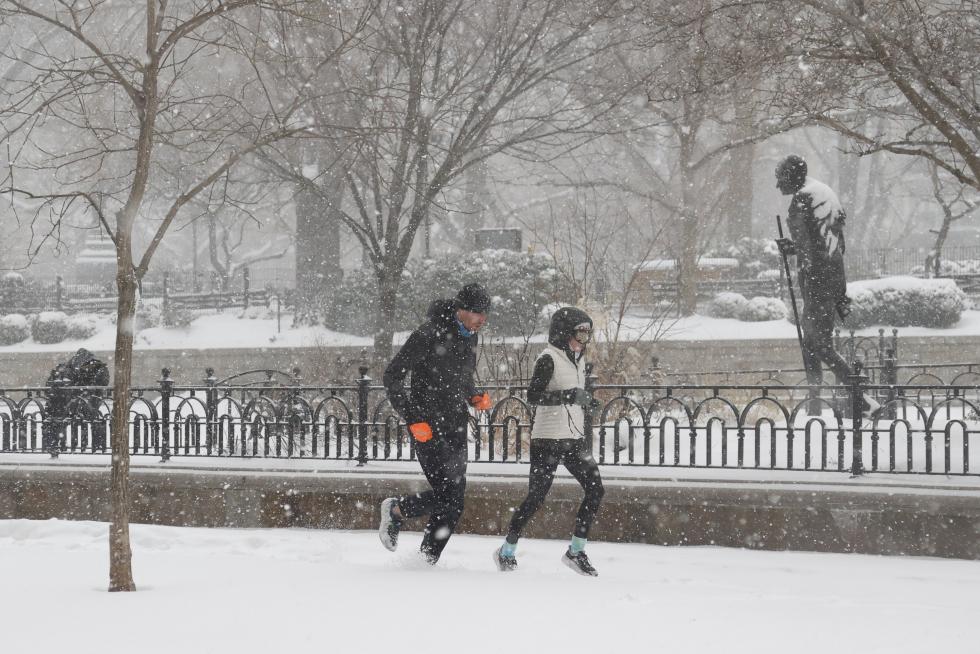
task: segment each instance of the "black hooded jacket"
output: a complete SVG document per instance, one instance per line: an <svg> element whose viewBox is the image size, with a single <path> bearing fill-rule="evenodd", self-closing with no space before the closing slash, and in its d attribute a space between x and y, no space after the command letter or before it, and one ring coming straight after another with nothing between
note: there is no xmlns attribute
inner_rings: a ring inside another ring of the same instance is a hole
<svg viewBox="0 0 980 654"><path fill-rule="evenodd" d="M437 300L430 305L426 321L415 330L386 368L383 380L391 405L408 423L429 422L467 413L470 399L476 392L474 381L476 366L476 347L478 339L477 335L461 336L452 300ZM406 393L404 377L411 372L410 390Z"/></svg>
<svg viewBox="0 0 980 654"><path fill-rule="evenodd" d="M593 321L587 313L575 307L562 307L552 316L548 340L550 344L562 350L574 364L585 352L575 354L569 347L568 342L574 333L574 329L578 324L587 323L592 329ZM527 397L530 404L545 405L572 404L575 400L575 395L566 391L563 395L556 392L549 393L545 391L554 373L554 363L551 356L540 356L537 361L529 384Z"/></svg>
<svg viewBox="0 0 980 654"><path fill-rule="evenodd" d="M107 386L109 382L109 373L107 365L86 349L80 348L71 358L67 364L72 385L79 386Z"/></svg>

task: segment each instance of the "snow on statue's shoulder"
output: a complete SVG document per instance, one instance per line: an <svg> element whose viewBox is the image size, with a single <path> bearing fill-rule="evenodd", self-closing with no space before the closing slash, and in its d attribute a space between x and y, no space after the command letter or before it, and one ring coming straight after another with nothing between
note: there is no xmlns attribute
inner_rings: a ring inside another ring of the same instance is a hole
<svg viewBox="0 0 980 654"><path fill-rule="evenodd" d="M827 185L817 180L808 177L804 186L800 189L799 193L810 197L813 214L819 225L819 230L827 251L829 255L842 254L841 241L841 236L845 215L836 193Z"/></svg>
<svg viewBox="0 0 980 654"><path fill-rule="evenodd" d="M799 192L810 196L815 217L821 220L825 220L830 217L836 222L837 218L842 214L842 207L836 193L828 186L818 180L808 177L804 185Z"/></svg>

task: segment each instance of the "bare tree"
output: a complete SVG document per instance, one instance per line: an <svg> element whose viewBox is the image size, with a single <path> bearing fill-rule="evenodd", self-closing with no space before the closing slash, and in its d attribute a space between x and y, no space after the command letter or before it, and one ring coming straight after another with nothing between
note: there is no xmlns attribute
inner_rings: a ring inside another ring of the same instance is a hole
<svg viewBox="0 0 980 654"><path fill-rule="evenodd" d="M980 190L980 101L976 92L980 84L980 24L976 0L961 0L868 2L864 0L805 0L782 4L783 22L773 27L789 37L788 53L799 62L794 103L808 112L813 119L848 136L862 153L883 152L924 158L961 183ZM866 120L869 113L879 120Z"/></svg>
<svg viewBox="0 0 980 654"><path fill-rule="evenodd" d="M927 276L939 275L941 271L941 253L953 223L973 213L978 207L977 201L966 196L964 187L958 184L951 198L943 181L939 166L930 163L929 168L934 197L936 202L942 210L943 217L939 228L930 230L937 237L925 260L925 272Z"/></svg>
<svg viewBox="0 0 980 654"><path fill-rule="evenodd" d="M283 11L300 20L305 3L298 0L149 0L140 4L103 1L73 2L66 0L2 0L0 17L15 35L2 54L17 67L8 68L0 114L4 149L11 153L4 192L34 200L33 218L48 214L59 222L81 207L95 214L116 246L117 324L114 357L112 428L112 517L110 531L110 591L134 591L128 521L129 497L129 402L137 289L163 239L186 205L253 153L274 142L305 132L306 122L297 119L303 96L282 97L262 74L254 61L277 44L266 37L265 21L269 15ZM174 177L166 173L169 162L183 161L182 182L169 197L153 184ZM138 224L156 221L151 240L139 252L132 238Z"/></svg>
<svg viewBox="0 0 980 654"><path fill-rule="evenodd" d="M288 198L279 184L263 183L252 175L233 181L230 174L201 195L193 205L195 214L189 221L204 222L208 259L223 291L227 291L232 279L245 268L258 263L283 259L294 247L294 238L291 234L292 226L283 214L282 207L288 204Z"/></svg>
<svg viewBox="0 0 980 654"><path fill-rule="evenodd" d="M378 293L374 354L378 362L389 358L395 325L392 318L403 271L419 231L436 207L444 206L447 190L469 169L503 151L541 159L547 148L569 148L590 137L589 128L616 97L590 97L586 102L572 92L577 72L619 36L608 21L619 10L620 0L603 0L585 5L571 0L505 0L489 3L472 0L424 0L415 4L384 4L370 23L371 35L341 69L348 115L354 118L342 169L349 198L341 219L362 244L377 281ZM282 163L279 170L299 183L306 183L293 167ZM324 193L318 185L309 184L310 193Z"/></svg>

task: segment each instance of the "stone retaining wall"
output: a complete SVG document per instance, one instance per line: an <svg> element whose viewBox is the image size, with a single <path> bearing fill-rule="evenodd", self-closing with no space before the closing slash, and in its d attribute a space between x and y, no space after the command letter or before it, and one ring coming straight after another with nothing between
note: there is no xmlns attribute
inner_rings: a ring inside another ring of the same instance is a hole
<svg viewBox="0 0 980 654"><path fill-rule="evenodd" d="M591 539L676 545L713 545L762 549L918 555L980 559L980 488L935 488L780 482L672 481L615 477L615 472L604 469L606 496ZM164 466L132 470L132 521L145 523L215 527L297 527L374 530L377 524L377 507L384 497L423 489L422 476L408 465L403 472L264 472L178 469ZM16 465L0 463L0 518L109 520L109 472L104 466ZM519 474L470 474L461 532L500 536L505 533L512 511L526 492L526 480ZM570 535L581 492L573 480L558 478L547 502L528 528L527 536L564 539ZM421 520L408 521L409 530L421 530Z"/></svg>

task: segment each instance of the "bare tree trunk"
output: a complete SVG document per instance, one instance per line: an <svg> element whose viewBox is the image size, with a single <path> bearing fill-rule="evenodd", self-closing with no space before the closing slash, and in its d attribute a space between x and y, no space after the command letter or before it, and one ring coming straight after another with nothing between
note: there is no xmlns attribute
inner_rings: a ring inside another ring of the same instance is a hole
<svg viewBox="0 0 980 654"><path fill-rule="evenodd" d="M394 282L387 279L381 281L379 285L378 308L373 350L374 369L378 375L386 366L392 357L393 347L393 337L395 329L396 305L399 275Z"/></svg>
<svg viewBox="0 0 980 654"><path fill-rule="evenodd" d="M134 334L134 324L137 284L135 273L131 264L131 240L127 234L118 234L117 288L118 292L116 339L114 355L113 400L111 419L111 518L109 544L110 556L110 578L109 591L132 591L136 589L132 573L132 556L129 533L129 466L130 462L128 421L130 404L129 400Z"/></svg>
<svg viewBox="0 0 980 654"><path fill-rule="evenodd" d="M295 198L296 214L296 284L302 301L307 301L339 282L342 275L340 260L340 220L337 215L340 210L346 183L342 175L328 175L326 179L318 182L323 190L323 195L306 190L298 191Z"/></svg>
<svg viewBox="0 0 980 654"><path fill-rule="evenodd" d="M755 157L755 144L750 144L735 148L729 155L729 174L727 199L721 206L727 217L727 227L726 234L728 243L733 244L743 237L751 237L752 231L754 188L752 171ZM745 139L753 133L753 116L751 99L747 91L741 88L734 93L734 104L735 122L734 135L735 139Z"/></svg>
<svg viewBox="0 0 980 654"><path fill-rule="evenodd" d="M682 202L681 207L681 237L677 255L678 263L679 311L684 316L692 315L696 309L699 276L698 263L699 212L694 190L694 172L691 165L691 144L689 139L682 137L681 142L679 164Z"/></svg>

